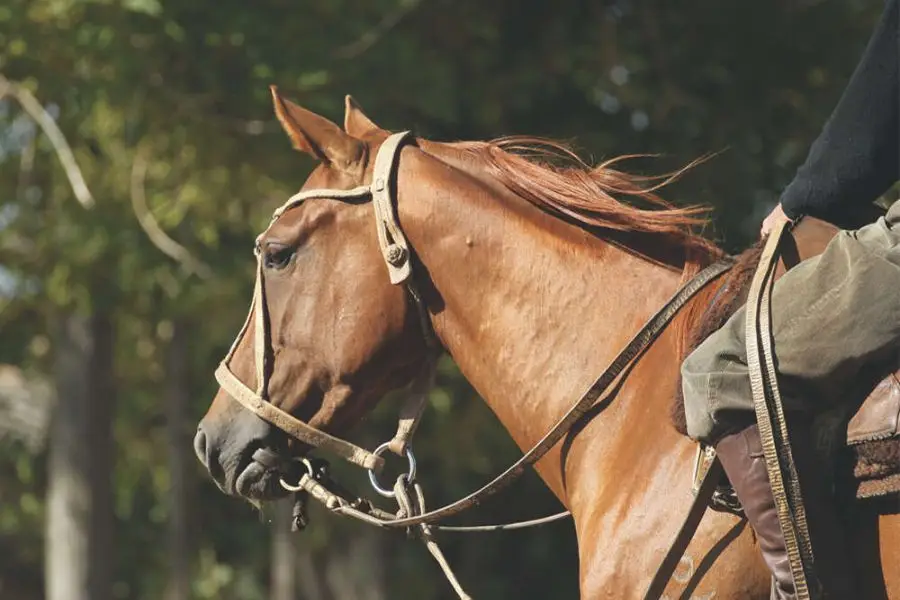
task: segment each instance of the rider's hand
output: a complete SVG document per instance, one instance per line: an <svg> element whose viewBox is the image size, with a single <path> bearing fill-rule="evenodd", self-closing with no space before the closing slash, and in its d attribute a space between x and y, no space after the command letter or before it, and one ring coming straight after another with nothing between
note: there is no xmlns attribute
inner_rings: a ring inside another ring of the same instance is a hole
<svg viewBox="0 0 900 600"><path fill-rule="evenodd" d="M788 222L791 220L784 212L780 203L779 203L764 220L761 225L760 236L765 237L779 222Z"/></svg>

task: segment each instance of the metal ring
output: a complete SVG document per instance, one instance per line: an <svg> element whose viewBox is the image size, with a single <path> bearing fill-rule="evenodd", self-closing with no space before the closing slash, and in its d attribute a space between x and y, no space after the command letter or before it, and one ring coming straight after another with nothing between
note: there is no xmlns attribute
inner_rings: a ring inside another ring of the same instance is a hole
<svg viewBox="0 0 900 600"><path fill-rule="evenodd" d="M279 477L279 483L282 488L290 492L298 492L304 490L300 484L305 476L314 477L314 469L308 458L304 458L299 461L306 469L306 473L302 474L297 484L293 485L286 482L283 477Z"/></svg>
<svg viewBox="0 0 900 600"><path fill-rule="evenodd" d="M416 470L416 461L411 449L407 446L405 453L408 463L408 471L405 476L407 483L411 483L415 480ZM372 469L367 469L370 482L375 491L382 496L389 498L395 497L395 492L381 487L378 482L375 474ZM372 453L376 456L380 456L384 451L388 449L390 442L384 442Z"/></svg>

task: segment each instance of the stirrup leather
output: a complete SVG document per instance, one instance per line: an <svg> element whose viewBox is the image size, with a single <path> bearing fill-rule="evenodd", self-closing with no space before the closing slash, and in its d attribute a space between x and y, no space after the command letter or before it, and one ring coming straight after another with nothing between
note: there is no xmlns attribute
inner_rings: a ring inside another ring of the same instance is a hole
<svg viewBox="0 0 900 600"><path fill-rule="evenodd" d="M741 517L745 517L742 505L734 489L727 480L723 480L716 488L709 502L709 506L712 510L729 513ZM698 442L694 467L692 487L692 494L696 497L702 481L716 457L715 447Z"/></svg>

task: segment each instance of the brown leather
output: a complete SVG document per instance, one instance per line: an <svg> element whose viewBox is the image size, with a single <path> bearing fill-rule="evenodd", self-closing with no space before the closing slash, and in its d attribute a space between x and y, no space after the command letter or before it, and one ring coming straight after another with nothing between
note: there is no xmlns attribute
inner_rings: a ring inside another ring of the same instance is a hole
<svg viewBox="0 0 900 600"><path fill-rule="evenodd" d="M782 245L782 250L775 273L776 280L788 270L800 262L809 258L820 255L825 249L828 244L840 230L830 223L810 217L803 217L790 231L784 238Z"/></svg>
<svg viewBox="0 0 900 600"><path fill-rule="evenodd" d="M790 595L794 591L789 562L768 477L757 426L753 425L737 433L726 436L716 445L716 453L742 504L745 514L756 533L761 553L774 578L778 589Z"/></svg>
<svg viewBox="0 0 900 600"><path fill-rule="evenodd" d="M885 439L896 436L900 427L900 380L896 371L879 382L850 421L848 425L847 440L849 446L876 439Z"/></svg>
<svg viewBox="0 0 900 600"><path fill-rule="evenodd" d="M900 436L900 367L898 363L898 369L876 385L863 402L848 424L847 445L854 445L876 439L885 439ZM801 261L821 254L832 239L839 231L837 227L824 221L810 217L804 217L784 238L782 255L776 268L776 279Z"/></svg>
<svg viewBox="0 0 900 600"><path fill-rule="evenodd" d="M743 506L745 514L756 534L762 555L773 576L773 598L789 599L794 597L794 588L787 554L768 477L758 427L754 424L736 433L724 437L716 446L717 455ZM853 598L853 581L850 558L844 554L845 545L838 515L831 501L831 493L823 487L825 479L819 471L819 462L813 452L810 435L802 428L793 428L791 432L791 443L803 492L804 501L815 557L816 571L821 580L817 585L810 581L811 588L821 586L825 598Z"/></svg>

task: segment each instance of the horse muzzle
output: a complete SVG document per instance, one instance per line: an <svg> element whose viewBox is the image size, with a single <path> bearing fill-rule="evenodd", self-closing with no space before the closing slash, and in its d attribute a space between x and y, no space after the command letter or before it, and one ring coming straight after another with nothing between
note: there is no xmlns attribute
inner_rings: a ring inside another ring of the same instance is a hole
<svg viewBox="0 0 900 600"><path fill-rule="evenodd" d="M285 458L289 453L287 438L283 433L258 417L244 410L212 422L205 418L199 425L193 442L195 454L208 471L220 490L229 495L242 497L254 501L266 501L284 497L286 493L278 483L279 479L290 471L291 462Z"/></svg>

